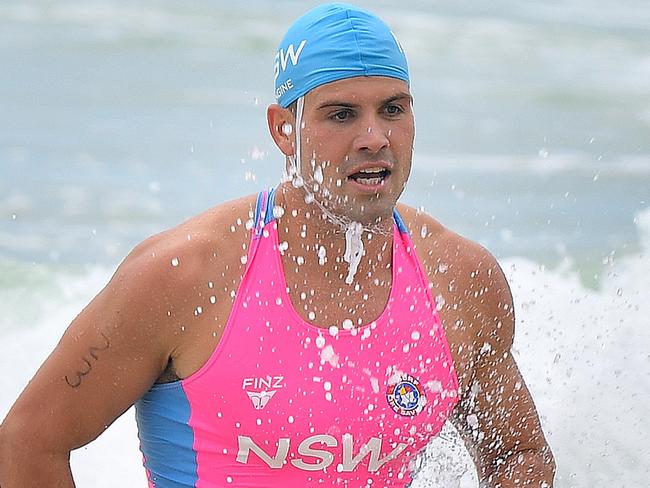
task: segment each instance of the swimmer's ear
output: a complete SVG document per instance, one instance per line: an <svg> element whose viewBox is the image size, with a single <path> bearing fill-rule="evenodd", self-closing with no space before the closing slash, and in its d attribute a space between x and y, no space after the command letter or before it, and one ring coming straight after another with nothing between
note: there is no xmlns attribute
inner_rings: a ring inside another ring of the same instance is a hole
<svg viewBox="0 0 650 488"><path fill-rule="evenodd" d="M267 110L267 121L269 130L272 138L282 153L286 156L291 156L295 154L295 139L294 128L295 120L293 115L289 109L285 109L277 104L271 104Z"/></svg>

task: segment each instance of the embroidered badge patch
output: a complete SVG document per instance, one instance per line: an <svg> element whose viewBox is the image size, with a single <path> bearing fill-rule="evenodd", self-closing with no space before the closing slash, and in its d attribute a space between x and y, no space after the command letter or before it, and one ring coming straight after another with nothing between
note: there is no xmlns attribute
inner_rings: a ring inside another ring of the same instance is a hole
<svg viewBox="0 0 650 488"><path fill-rule="evenodd" d="M387 392L387 400L392 409L397 413L403 416L413 416L419 414L423 409L426 404L426 398L425 393L418 379L408 374L403 374L396 383L389 385Z"/></svg>

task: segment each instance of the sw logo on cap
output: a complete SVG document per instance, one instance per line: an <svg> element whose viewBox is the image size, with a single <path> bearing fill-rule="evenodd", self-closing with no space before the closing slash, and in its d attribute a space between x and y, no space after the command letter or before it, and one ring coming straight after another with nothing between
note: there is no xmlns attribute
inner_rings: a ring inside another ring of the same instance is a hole
<svg viewBox="0 0 650 488"><path fill-rule="evenodd" d="M297 66L301 54L306 44L307 40L302 40L296 49L293 43L288 46L286 50L282 49L279 50L275 57L274 70L274 80L277 80L280 73L286 71L290 59L293 66Z"/></svg>

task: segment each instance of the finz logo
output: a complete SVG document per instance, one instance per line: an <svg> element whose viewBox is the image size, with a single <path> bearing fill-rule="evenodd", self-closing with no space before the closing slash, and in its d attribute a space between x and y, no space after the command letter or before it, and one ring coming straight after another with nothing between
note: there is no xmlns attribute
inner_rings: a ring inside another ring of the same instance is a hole
<svg viewBox="0 0 650 488"><path fill-rule="evenodd" d="M398 381L390 385L387 391L387 400L392 409L397 413L404 416L414 416L420 413L426 404L426 398L425 393L418 379L408 374L403 374Z"/></svg>
<svg viewBox="0 0 650 488"><path fill-rule="evenodd" d="M284 377L280 375L275 376L243 378L242 388L247 394L255 409L260 410L264 408L279 389L283 388Z"/></svg>

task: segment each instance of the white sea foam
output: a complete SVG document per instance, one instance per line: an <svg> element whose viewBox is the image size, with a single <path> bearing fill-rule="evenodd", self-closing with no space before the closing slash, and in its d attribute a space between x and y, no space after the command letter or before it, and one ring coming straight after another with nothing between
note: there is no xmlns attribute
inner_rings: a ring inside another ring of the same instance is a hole
<svg viewBox="0 0 650 488"><path fill-rule="evenodd" d="M650 314L650 210L637 216L637 224L644 246L642 253L609 263L598 290L586 289L575 274L563 269L549 270L523 258L504 259L502 265L511 283L518 319L515 354L523 374L537 404L545 430L558 464L557 487L645 486L650 472L647 461L650 457L647 441L650 431L645 419L650 398L650 332L645 322ZM3 291L3 311L17 323L12 328L5 322L1 334L4 352L0 359L0 370L13 373L0 376L0 415L4 416L14 399L57 341L65 326L109 277L109 270L95 270L83 276L65 273L38 278L48 282L47 286L24 285L22 300L15 300L21 290L15 290L11 296ZM118 486L145 486L132 410L129 411L92 444L73 453L72 464L79 486L107 487ZM469 459L451 428L430 446L414 487L475 487L476 480ZM36 304L37 315L26 311L29 302Z"/></svg>

